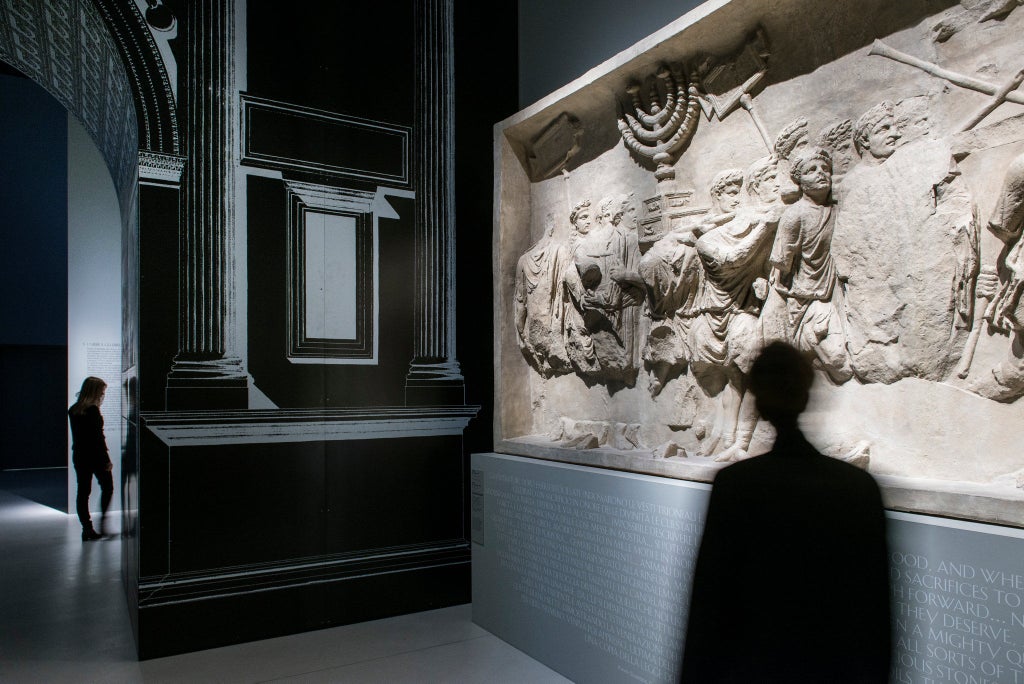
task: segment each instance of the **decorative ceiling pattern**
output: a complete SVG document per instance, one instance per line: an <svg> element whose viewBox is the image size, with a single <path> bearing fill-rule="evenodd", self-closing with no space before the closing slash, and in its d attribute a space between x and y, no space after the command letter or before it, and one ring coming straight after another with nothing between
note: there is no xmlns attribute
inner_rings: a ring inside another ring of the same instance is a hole
<svg viewBox="0 0 1024 684"><path fill-rule="evenodd" d="M117 49L103 21L90 0L0 0L0 58L40 84L80 120L97 145L109 168L122 203L133 195L137 172L138 131L131 87Z"/></svg>

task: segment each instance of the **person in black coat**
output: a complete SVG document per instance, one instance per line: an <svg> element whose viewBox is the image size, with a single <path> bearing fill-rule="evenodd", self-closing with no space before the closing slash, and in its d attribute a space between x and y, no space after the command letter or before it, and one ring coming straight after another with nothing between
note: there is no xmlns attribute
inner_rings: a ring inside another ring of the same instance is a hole
<svg viewBox="0 0 1024 684"><path fill-rule="evenodd" d="M885 517L879 488L868 472L821 454L804 438L796 419L806 406L814 374L810 363L795 347L774 342L763 350L749 373L749 390L754 394L758 410L776 429L777 437L771 452L726 467L715 477L693 581L681 681L701 684L726 683L810 682L882 684L888 681L891 661L891 618Z"/></svg>
<svg viewBox="0 0 1024 684"><path fill-rule="evenodd" d="M82 541L92 541L103 537L105 515L113 495L112 464L110 459L103 429L104 421L99 409L105 396L106 384L102 379L91 376L84 380L76 401L68 410L72 436L72 460L77 478L76 510L82 526ZM98 533L93 527L89 507L92 477L97 478L101 491L101 515Z"/></svg>

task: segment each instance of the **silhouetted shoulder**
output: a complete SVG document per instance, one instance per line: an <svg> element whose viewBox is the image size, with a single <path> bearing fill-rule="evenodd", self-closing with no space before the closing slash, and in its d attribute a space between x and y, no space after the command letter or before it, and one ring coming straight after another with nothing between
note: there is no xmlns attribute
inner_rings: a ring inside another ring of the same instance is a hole
<svg viewBox="0 0 1024 684"><path fill-rule="evenodd" d="M844 461L826 456L817 451L811 444L801 438L789 444L777 444L771 451L731 464L719 471L714 480L714 484L752 477L759 477L768 472L780 471L794 473L812 473L839 478L877 488L874 478L864 470Z"/></svg>
<svg viewBox="0 0 1024 684"><path fill-rule="evenodd" d="M682 681L703 684L711 682L883 682L887 680L891 641L885 520L880 491L871 474L818 452L797 433L780 438L771 452L724 467L714 480L701 546L694 571Z"/></svg>

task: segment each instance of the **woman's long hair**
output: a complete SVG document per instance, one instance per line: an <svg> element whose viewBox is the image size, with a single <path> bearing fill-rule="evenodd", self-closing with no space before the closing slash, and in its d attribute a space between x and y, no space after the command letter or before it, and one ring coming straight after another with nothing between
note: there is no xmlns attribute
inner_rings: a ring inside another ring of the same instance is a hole
<svg viewBox="0 0 1024 684"><path fill-rule="evenodd" d="M77 394L77 401L70 407L70 412L76 414L82 414L89 406L98 406L105 390L108 384L105 381L97 377L89 376L84 380L80 390Z"/></svg>

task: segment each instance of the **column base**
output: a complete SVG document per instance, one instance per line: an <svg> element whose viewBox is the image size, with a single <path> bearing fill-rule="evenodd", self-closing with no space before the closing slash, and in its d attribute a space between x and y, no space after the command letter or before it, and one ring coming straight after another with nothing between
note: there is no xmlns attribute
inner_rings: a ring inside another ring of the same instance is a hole
<svg viewBox="0 0 1024 684"><path fill-rule="evenodd" d="M406 379L405 394L405 402L407 406L450 406L465 405L465 384L457 361L452 360L439 363L413 362Z"/></svg>
<svg viewBox="0 0 1024 684"><path fill-rule="evenodd" d="M168 375L165 393L165 407L167 411L248 409L248 375L243 371L240 359L225 359L187 360L179 358L175 360L171 371Z"/></svg>

